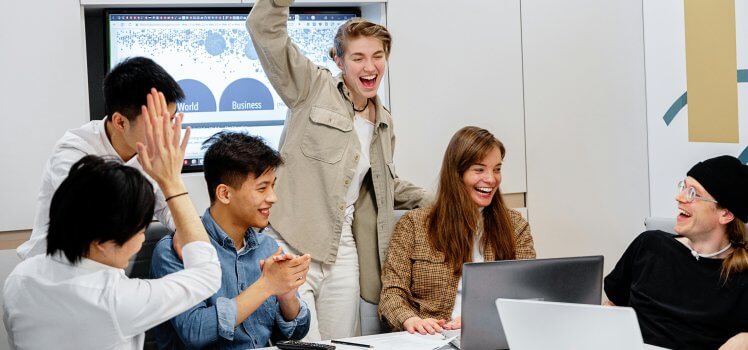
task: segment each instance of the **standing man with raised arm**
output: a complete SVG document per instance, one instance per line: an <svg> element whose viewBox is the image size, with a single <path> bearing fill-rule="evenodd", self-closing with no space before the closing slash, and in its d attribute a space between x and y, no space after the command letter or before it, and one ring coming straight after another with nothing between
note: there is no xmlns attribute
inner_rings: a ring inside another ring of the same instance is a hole
<svg viewBox="0 0 748 350"><path fill-rule="evenodd" d="M87 154L111 158L142 171L138 158L137 142L144 142L145 132L145 123L141 117L141 106L146 104L146 97L153 87L163 94L167 103L166 110L172 118L176 110L176 103L184 98L184 93L175 80L160 66L150 59L142 57L135 57L124 60L112 69L104 79L104 93L106 117L102 120L91 121L78 128L68 130L56 144L44 169L40 191L37 200L36 214L30 239L17 248L18 255L23 259L46 252L46 239L49 221L49 209L51 198L62 181L67 177L72 165ZM155 217L171 230L175 229L164 195L155 182L151 181L156 194Z"/></svg>
<svg viewBox="0 0 748 350"><path fill-rule="evenodd" d="M349 20L338 29L330 55L342 72L338 77L311 62L291 41L288 35L289 0L257 0L248 18L247 27L263 68L273 86L289 109L280 142L280 150L286 164L278 170L278 202L270 220L277 242L287 251L309 253L313 259L306 284L298 289L312 312L311 329L306 339L313 340L350 337L359 334L359 297L373 303L378 303L381 286L380 273L394 225L394 209L411 209L429 203L425 191L397 177L393 160L394 138L393 118L380 101L377 92L384 76L391 47L391 36L385 27L360 18Z"/></svg>
<svg viewBox="0 0 748 350"><path fill-rule="evenodd" d="M160 326L156 332L160 349L206 348L217 349L248 349L267 346L269 339L301 339L309 329L310 316L306 304L297 297L297 288L305 282L310 260L309 254L299 257L280 253L277 243L271 238L254 229L267 227L271 208L276 200L274 189L276 168L282 164L281 156L259 138L240 133L220 132L204 143L210 146L205 154L204 169L211 205L204 213L202 220L221 261L223 280L219 291L197 305ZM153 277L160 277L184 268L174 249L171 237L167 236L160 241L154 250L151 268Z"/></svg>
<svg viewBox="0 0 748 350"><path fill-rule="evenodd" d="M208 242L209 238L186 191L180 175L189 129L180 145L181 115L173 122L164 96L153 89L142 111L145 144L138 143L139 161L144 171L156 181L167 197L166 201L174 217L186 269L154 280L129 279L124 272L131 257L139 251L144 240L144 232L153 217L155 195L152 185L139 171L120 162L89 155L73 164L69 175L54 193L49 209L49 233L46 238L47 254L34 256L20 263L6 280L3 292L5 326L12 349L143 349L145 331L184 311L215 292L221 284L221 271L215 249Z"/></svg>

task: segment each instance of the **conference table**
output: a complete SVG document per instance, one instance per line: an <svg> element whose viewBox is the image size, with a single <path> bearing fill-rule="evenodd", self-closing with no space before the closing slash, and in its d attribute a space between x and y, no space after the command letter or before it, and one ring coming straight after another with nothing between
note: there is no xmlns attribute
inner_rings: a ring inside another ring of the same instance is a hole
<svg viewBox="0 0 748 350"><path fill-rule="evenodd" d="M372 345L374 349L381 350L433 350L437 348L440 350L453 350L458 349L448 342L450 338L440 335L441 334L423 336L415 334L409 334L406 332L393 332L380 334L340 339L344 341L368 345ZM354 346L335 343L336 350L362 350L367 347ZM644 350L668 350L664 348L652 345L644 344ZM331 344L330 340L318 342L324 344ZM277 347L267 347L261 349L277 349Z"/></svg>

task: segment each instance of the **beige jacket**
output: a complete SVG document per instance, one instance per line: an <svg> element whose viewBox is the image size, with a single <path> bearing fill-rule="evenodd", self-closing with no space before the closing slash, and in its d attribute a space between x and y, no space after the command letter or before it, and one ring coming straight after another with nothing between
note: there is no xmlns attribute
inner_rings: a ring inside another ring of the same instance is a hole
<svg viewBox="0 0 748 350"><path fill-rule="evenodd" d="M258 0L248 16L247 27L263 67L271 83L289 109L280 143L280 152L286 163L277 172L276 190L278 199L271 212L270 221L273 227L291 247L303 253L309 253L316 262L335 263L346 205L345 194L351 183L361 147L353 127L354 113L348 91L341 76L334 77L327 69L314 65L290 40L287 30L290 0ZM381 286L379 271L384 259L394 225L393 208L410 209L421 205L426 191L397 178L393 161L394 136L392 118L377 97L375 101L376 113L375 128L370 149L371 170L364 181L359 199L355 206L353 230L359 256L361 295L368 301L377 303Z"/></svg>

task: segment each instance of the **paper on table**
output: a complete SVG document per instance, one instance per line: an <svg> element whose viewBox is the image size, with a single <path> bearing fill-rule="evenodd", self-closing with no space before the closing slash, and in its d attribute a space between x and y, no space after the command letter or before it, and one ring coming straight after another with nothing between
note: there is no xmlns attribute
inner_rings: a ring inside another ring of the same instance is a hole
<svg viewBox="0 0 748 350"><path fill-rule="evenodd" d="M365 343L373 346L378 350L432 350L441 348L457 337L446 337L441 334L430 335L410 334L406 332L398 334L389 334L385 337L374 337L366 339Z"/></svg>

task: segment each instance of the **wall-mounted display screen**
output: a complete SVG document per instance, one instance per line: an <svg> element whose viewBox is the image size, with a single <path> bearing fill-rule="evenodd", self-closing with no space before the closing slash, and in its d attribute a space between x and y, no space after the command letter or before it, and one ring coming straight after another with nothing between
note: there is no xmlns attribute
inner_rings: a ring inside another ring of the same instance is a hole
<svg viewBox="0 0 748 350"><path fill-rule="evenodd" d="M179 83L186 95L186 99L178 104L177 110L185 114L184 125L192 127L192 134L185 157L184 171L201 171L204 151L202 142L220 130L242 131L261 136L273 147L277 149L287 109L267 79L245 26L248 10L227 11L219 8L208 11L155 11L149 12L107 11L107 37L109 70L126 57L140 56L149 57L165 68ZM326 8L322 11L310 10L290 14L288 25L289 36L304 54L317 64L325 67L337 75L339 70L328 56L335 33L343 22L360 14L355 8Z"/></svg>

